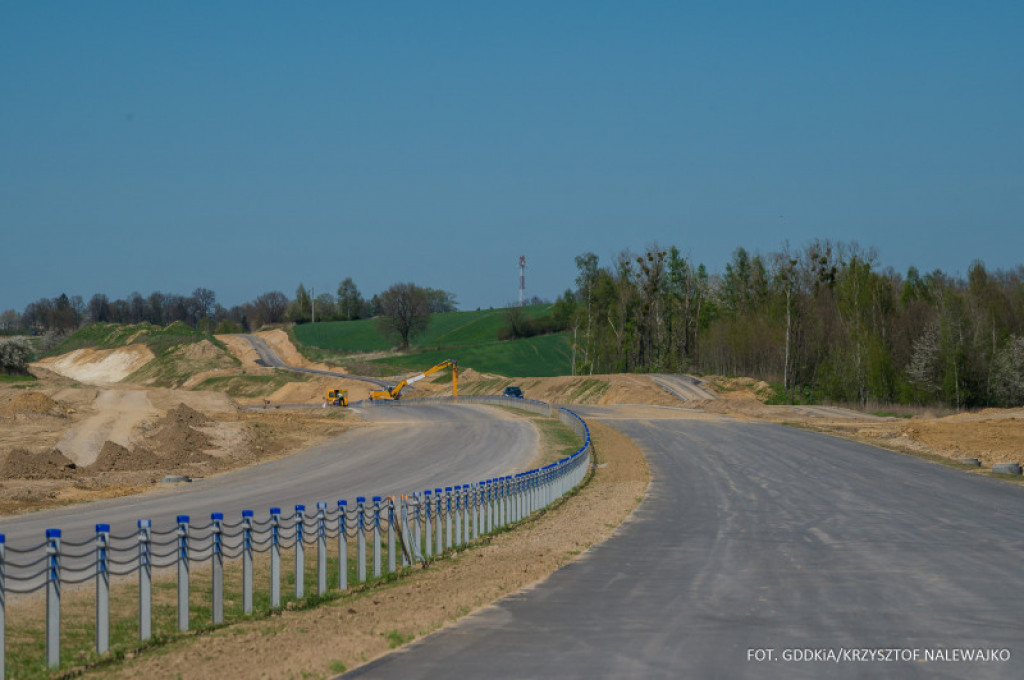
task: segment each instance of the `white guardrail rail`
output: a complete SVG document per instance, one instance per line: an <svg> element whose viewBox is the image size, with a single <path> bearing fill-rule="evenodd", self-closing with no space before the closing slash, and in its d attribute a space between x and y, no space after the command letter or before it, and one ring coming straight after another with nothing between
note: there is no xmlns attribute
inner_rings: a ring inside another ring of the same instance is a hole
<svg viewBox="0 0 1024 680"><path fill-rule="evenodd" d="M333 503L317 502L314 509L299 504L287 513L274 506L259 520L252 509L231 520L216 512L206 521L195 523L189 515L178 515L174 529L154 531L151 519L138 519L136 531L124 534L113 533L109 524L96 524L95 535L80 541L62 540L60 528L46 529L44 541L32 546L10 546L0 533L0 678L6 677L6 604L9 594L26 595L45 589L45 664L52 669L61 667L60 605L62 586L95 582L95 652L101 656L110 650L110 578L138 575L138 640L144 642L153 636L152 578L154 570L177 568L177 631L188 631L190 618L189 593L191 565L210 562L210 607L212 625L224 623L224 560L242 560L241 614L246 615L254 611L254 554L269 553L269 607L281 608L281 561L284 550L294 553L294 599L305 598L307 548L315 559L316 593L323 596L329 588L347 591L351 562L358 583L382 577L386 558L387 575L435 557L516 523L549 505L582 482L591 464L590 434L586 422L573 411L538 401L497 396L473 396L409 399L398 402L359 402L361 406L373 408L406 408L429 404L479 404L512 407L559 419L578 434L584 443L574 454L538 469L470 483L416 491L397 497L357 497L352 505L343 498ZM336 579L328 585L328 541L332 541L337 559ZM349 556L349 540L355 540L355 556Z"/></svg>

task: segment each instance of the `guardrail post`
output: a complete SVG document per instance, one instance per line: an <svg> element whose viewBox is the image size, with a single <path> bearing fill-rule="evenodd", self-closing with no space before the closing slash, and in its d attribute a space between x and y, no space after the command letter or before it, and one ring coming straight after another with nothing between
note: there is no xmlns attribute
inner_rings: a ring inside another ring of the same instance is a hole
<svg viewBox="0 0 1024 680"><path fill-rule="evenodd" d="M401 515L400 519L402 532L401 537L405 545L405 550L402 551L402 564L403 568L411 566L412 562L416 559L415 555L416 551L411 524L410 525L411 514L409 497L403 493L401 504Z"/></svg>
<svg viewBox="0 0 1024 680"><path fill-rule="evenodd" d="M389 496L387 500L386 513L388 553L388 573L391 574L396 571L396 536L397 530L394 496Z"/></svg>
<svg viewBox="0 0 1024 680"><path fill-rule="evenodd" d="M372 520L373 548L373 577L378 579L381 575L381 550L382 546L381 541L381 502L382 498L379 496L373 496L373 516Z"/></svg>
<svg viewBox="0 0 1024 680"><path fill-rule="evenodd" d="M304 599L305 559L304 528L304 520L305 506L300 504L295 506L295 573L294 577L295 583L295 599Z"/></svg>
<svg viewBox="0 0 1024 680"><path fill-rule="evenodd" d="M425 532L424 551L425 558L430 558L432 554L432 498L430 490L424 490L424 528Z"/></svg>
<svg viewBox="0 0 1024 680"><path fill-rule="evenodd" d="M223 513L211 513L212 530L211 561L211 597L212 623L215 625L223 623L223 570L222 529Z"/></svg>
<svg viewBox="0 0 1024 680"><path fill-rule="evenodd" d="M485 480L482 484L483 486L482 511L484 534L490 534L493 530L492 480Z"/></svg>
<svg viewBox="0 0 1024 680"><path fill-rule="evenodd" d="M366 538L365 533L366 529L365 512L365 497L357 497L356 517L357 523L357 577L359 582L362 583L366 581Z"/></svg>
<svg viewBox="0 0 1024 680"><path fill-rule="evenodd" d="M444 510L445 514L445 544L447 549L450 550L453 548L453 509L452 487L445 487L445 506Z"/></svg>
<svg viewBox="0 0 1024 680"><path fill-rule="evenodd" d="M95 634L96 650L98 655L105 654L109 649L109 570L108 557L110 524L95 524L96 534L96 609Z"/></svg>
<svg viewBox="0 0 1024 680"><path fill-rule="evenodd" d="M475 540L479 538L480 532L481 510L481 482L476 482L471 489L471 496L473 519L473 529L472 538Z"/></svg>
<svg viewBox="0 0 1024 680"><path fill-rule="evenodd" d="M413 565L422 561L421 543L420 510L420 492L415 492L407 499L411 506L409 510L410 532L407 536L410 543L410 560Z"/></svg>
<svg viewBox="0 0 1024 680"><path fill-rule="evenodd" d="M505 527L507 524L507 479L505 476L498 478L498 487L497 491L498 499L498 523L499 527Z"/></svg>
<svg viewBox="0 0 1024 680"><path fill-rule="evenodd" d="M326 545L326 502L317 502L318 515L317 520L317 591L318 595L323 596L327 590Z"/></svg>
<svg viewBox="0 0 1024 680"><path fill-rule="evenodd" d="M5 664L6 648L5 640L6 634L6 595L5 572L5 553L6 547L4 534L0 534L0 678L6 678L6 668Z"/></svg>
<svg viewBox="0 0 1024 680"><path fill-rule="evenodd" d="M139 640L144 641L150 639L152 631L152 565L151 542L151 523L149 519L137 520L139 557Z"/></svg>
<svg viewBox="0 0 1024 680"><path fill-rule="evenodd" d="M51 669L59 668L60 661L60 545L61 529L46 529L47 551L46 612L46 653L47 667Z"/></svg>
<svg viewBox="0 0 1024 680"><path fill-rule="evenodd" d="M337 504L339 512L339 534L338 538L339 562L339 589L345 592L348 588L348 556L347 533L347 500L338 500Z"/></svg>
<svg viewBox="0 0 1024 680"><path fill-rule="evenodd" d="M280 519L281 509L273 506L270 510L271 531L270 542L270 570L271 574L270 583L270 601L271 608L276 609L281 606L280 587L281 560L280 551Z"/></svg>
<svg viewBox="0 0 1024 680"><path fill-rule="evenodd" d="M470 489L470 485L463 485L460 497L460 511L462 518L462 523L463 531L461 544L468 544L470 540L470 530L471 512L469 504L470 502L470 497L469 493Z"/></svg>
<svg viewBox="0 0 1024 680"><path fill-rule="evenodd" d="M177 534L178 549L177 553L177 624L178 630L183 632L189 630L189 572L190 568L189 561L189 516L180 514L177 518L178 527Z"/></svg>
<svg viewBox="0 0 1024 680"><path fill-rule="evenodd" d="M253 592L254 588L253 565L253 554L252 533L254 512L250 510L242 510L242 522L243 526L242 543L243 577L243 615L250 615L253 611Z"/></svg>
<svg viewBox="0 0 1024 680"><path fill-rule="evenodd" d="M523 516L523 473L518 473L512 478L513 496L512 500L513 512L513 522L517 522L521 520Z"/></svg>
<svg viewBox="0 0 1024 680"><path fill-rule="evenodd" d="M444 510L442 494L442 489L436 487L434 497L435 495L435 554L440 557L444 551L442 523L442 517Z"/></svg>
<svg viewBox="0 0 1024 680"><path fill-rule="evenodd" d="M454 494L453 502L454 506L454 512L455 532L454 545L457 546L462 543L462 507L461 503L462 489L461 485L456 485L453 492Z"/></svg>

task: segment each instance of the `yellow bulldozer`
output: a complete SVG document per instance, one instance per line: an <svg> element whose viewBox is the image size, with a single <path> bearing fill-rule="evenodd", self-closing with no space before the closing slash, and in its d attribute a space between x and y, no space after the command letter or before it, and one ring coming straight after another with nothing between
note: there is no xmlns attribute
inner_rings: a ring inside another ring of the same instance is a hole
<svg viewBox="0 0 1024 680"><path fill-rule="evenodd" d="M348 391L340 389L334 389L327 391L324 404L332 406L346 407L349 405L348 398Z"/></svg>
<svg viewBox="0 0 1024 680"><path fill-rule="evenodd" d="M450 367L452 371L453 396L457 397L458 381L457 363L453 360L445 360L420 374L403 380L393 387L387 390L375 390L370 392L369 400L399 400L403 389L410 384L418 381L436 372Z"/></svg>

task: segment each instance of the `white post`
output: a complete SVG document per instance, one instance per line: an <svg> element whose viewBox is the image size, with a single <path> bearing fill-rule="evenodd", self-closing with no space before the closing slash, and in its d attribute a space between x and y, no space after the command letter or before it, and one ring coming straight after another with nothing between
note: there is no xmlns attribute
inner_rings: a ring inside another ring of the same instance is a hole
<svg viewBox="0 0 1024 680"><path fill-rule="evenodd" d="M97 541L96 548L96 624L95 634L96 650L98 655L105 654L109 649L109 576L108 553L110 528L110 524L97 524L95 528Z"/></svg>

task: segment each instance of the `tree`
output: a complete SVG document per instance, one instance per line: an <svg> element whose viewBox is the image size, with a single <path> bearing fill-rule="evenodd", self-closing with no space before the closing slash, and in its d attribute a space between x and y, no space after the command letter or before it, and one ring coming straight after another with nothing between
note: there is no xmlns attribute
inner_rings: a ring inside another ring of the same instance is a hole
<svg viewBox="0 0 1024 680"><path fill-rule="evenodd" d="M427 328L430 320L430 302L427 290L411 283L398 283L379 294L379 311L383 316L378 327L386 336L398 338L400 349L408 349L410 338Z"/></svg>
<svg viewBox="0 0 1024 680"><path fill-rule="evenodd" d="M995 363L995 391L1005 406L1014 407L1024 404L1024 336L1011 335L1005 346L998 354Z"/></svg>
<svg viewBox="0 0 1024 680"><path fill-rule="evenodd" d="M6 331L4 332L15 331L21 327L21 317L15 309L7 309L0 316L0 331Z"/></svg>
<svg viewBox="0 0 1024 680"><path fill-rule="evenodd" d="M88 318L94 322L105 322L109 321L111 312L108 298L106 294L96 293L91 297L87 307Z"/></svg>
<svg viewBox="0 0 1024 680"><path fill-rule="evenodd" d="M364 312L365 303L359 290L351 277L347 277L339 285L337 292L337 307L339 316L341 320L351 320L361 318Z"/></svg>
<svg viewBox="0 0 1024 680"><path fill-rule="evenodd" d="M426 296L430 313L444 313L457 311L457 301L455 295L451 292L438 289L423 288Z"/></svg>
<svg viewBox="0 0 1024 680"><path fill-rule="evenodd" d="M337 319L338 315L335 297L329 293L322 293L316 297L314 306L316 314L316 320L321 321L331 321Z"/></svg>
<svg viewBox="0 0 1024 680"><path fill-rule="evenodd" d="M213 290L199 287L192 292L199 318L213 318L216 304L216 296Z"/></svg>
<svg viewBox="0 0 1024 680"><path fill-rule="evenodd" d="M311 321L312 309L312 300L309 293L301 282L297 289L295 299L288 305L287 312L287 319L299 324Z"/></svg>
<svg viewBox="0 0 1024 680"><path fill-rule="evenodd" d="M289 302L287 297L281 291L271 291L258 296L253 304L253 312L250 319L250 324L253 330L267 324L280 323L284 318Z"/></svg>

